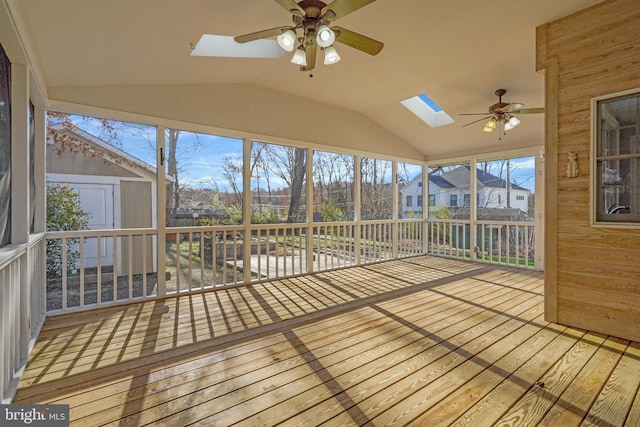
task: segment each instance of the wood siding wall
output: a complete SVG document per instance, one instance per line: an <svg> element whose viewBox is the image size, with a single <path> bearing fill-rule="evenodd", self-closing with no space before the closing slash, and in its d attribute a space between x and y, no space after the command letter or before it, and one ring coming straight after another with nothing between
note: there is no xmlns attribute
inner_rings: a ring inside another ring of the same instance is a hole
<svg viewBox="0 0 640 427"><path fill-rule="evenodd" d="M120 193L121 201L121 226L124 229L135 228L152 228L152 187L150 182L143 182L127 181L123 180L121 183ZM136 236L132 243L133 258L132 274L139 274L146 270L146 272L156 272L156 267L154 263L155 243L150 237L147 237L147 244L146 267L143 268L142 253L142 236ZM121 248L122 257L120 261L124 271L129 272L129 248L124 241Z"/></svg>
<svg viewBox="0 0 640 427"><path fill-rule="evenodd" d="M640 87L640 0L616 0L607 1L557 21L537 28L537 68L546 74L546 137L545 276L545 311L547 320L640 341L640 228L603 228L590 226L590 164L591 160L590 137L591 98ZM569 151L577 151L580 171L577 178L566 178L567 155Z"/></svg>
<svg viewBox="0 0 640 427"><path fill-rule="evenodd" d="M56 147L50 145L47 147L46 160L46 169L47 173L106 176L132 177L136 178L139 176L122 167L106 161L98 157L93 157L89 154L65 152L58 153Z"/></svg>

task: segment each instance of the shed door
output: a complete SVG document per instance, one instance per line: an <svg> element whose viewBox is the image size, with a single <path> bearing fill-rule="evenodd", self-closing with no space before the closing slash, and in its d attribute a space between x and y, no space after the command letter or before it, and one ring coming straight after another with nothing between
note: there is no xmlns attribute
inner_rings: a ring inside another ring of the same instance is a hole
<svg viewBox="0 0 640 427"><path fill-rule="evenodd" d="M115 229L114 214L114 184L88 184L74 183L68 185L72 187L79 193L80 205L82 209L90 214L89 225L89 229L94 230ZM100 250L101 266L113 266L113 238L110 236L100 239ZM93 238L85 241L85 267L96 267L98 264L98 258L97 239Z"/></svg>

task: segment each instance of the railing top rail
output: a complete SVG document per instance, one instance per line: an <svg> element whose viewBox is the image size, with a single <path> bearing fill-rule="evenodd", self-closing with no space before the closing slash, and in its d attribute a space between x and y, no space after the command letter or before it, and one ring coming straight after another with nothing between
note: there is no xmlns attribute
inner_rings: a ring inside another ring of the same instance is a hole
<svg viewBox="0 0 640 427"><path fill-rule="evenodd" d="M481 221L476 221L476 224L481 225L499 225L520 226L535 226L535 222L531 221L497 221L487 220L483 220Z"/></svg>
<svg viewBox="0 0 640 427"><path fill-rule="evenodd" d="M356 224L392 224L397 222L397 221L392 219L389 219L385 220L362 220L354 222Z"/></svg>
<svg viewBox="0 0 640 427"><path fill-rule="evenodd" d="M92 230L61 231L49 231L45 233L46 239L65 238L94 237L128 236L145 235L158 235L158 229L148 228L133 228L131 229L114 229Z"/></svg>
<svg viewBox="0 0 640 427"><path fill-rule="evenodd" d="M522 226L535 226L535 222L531 221L510 221L488 220L476 220L474 224L483 225L494 225L499 226L506 225L513 226L517 225ZM441 223L464 224L470 224L472 220L462 220L458 219L454 220L450 219L442 219L430 218L427 222Z"/></svg>
<svg viewBox="0 0 640 427"><path fill-rule="evenodd" d="M21 244L17 245L10 245L3 247L0 251L0 271L6 267L10 264L18 259L23 255L24 255L27 249L27 244Z"/></svg>
<svg viewBox="0 0 640 427"><path fill-rule="evenodd" d="M427 222L442 223L463 224L470 224L472 220L468 219L446 219L434 218L430 218L426 220Z"/></svg>

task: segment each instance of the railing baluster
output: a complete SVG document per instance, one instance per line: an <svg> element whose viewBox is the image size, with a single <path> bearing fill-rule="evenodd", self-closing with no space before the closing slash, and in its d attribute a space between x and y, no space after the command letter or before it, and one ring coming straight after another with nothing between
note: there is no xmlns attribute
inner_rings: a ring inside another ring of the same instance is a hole
<svg viewBox="0 0 640 427"><path fill-rule="evenodd" d="M141 235L142 255L142 269L141 273L142 277L142 299L147 298L147 274L148 270L147 263L147 237L146 233Z"/></svg>
<svg viewBox="0 0 640 427"><path fill-rule="evenodd" d="M128 298L130 301L133 297L133 248L132 235L128 235L127 241L128 251Z"/></svg>
<svg viewBox="0 0 640 427"><path fill-rule="evenodd" d="M84 280L85 278L85 267L84 269L85 261L85 238L81 237L79 240L79 250L80 254L79 261L79 307L84 308L85 286Z"/></svg>
<svg viewBox="0 0 640 427"><path fill-rule="evenodd" d="M102 301L102 282L101 278L102 274L102 251L101 244L102 246L101 236L96 236L96 248L97 246L96 253L97 260L96 275L96 304L100 305Z"/></svg>
<svg viewBox="0 0 640 427"><path fill-rule="evenodd" d="M112 278L112 288L113 290L112 301L115 302L117 301L118 285L118 270L119 266L118 259L118 238L115 234L112 238L112 247L113 255L112 259L113 263Z"/></svg>
<svg viewBox="0 0 640 427"><path fill-rule="evenodd" d="M193 279L193 273L192 269L193 265L193 259L192 255L193 251L193 232L190 231L188 234L188 252L187 256L188 262L188 274L187 287L189 292L193 290L192 277Z"/></svg>
<svg viewBox="0 0 640 427"><path fill-rule="evenodd" d="M201 289L205 289L205 268L204 245L204 237L205 233L201 232L200 234L199 232L199 248L200 270L200 279Z"/></svg>

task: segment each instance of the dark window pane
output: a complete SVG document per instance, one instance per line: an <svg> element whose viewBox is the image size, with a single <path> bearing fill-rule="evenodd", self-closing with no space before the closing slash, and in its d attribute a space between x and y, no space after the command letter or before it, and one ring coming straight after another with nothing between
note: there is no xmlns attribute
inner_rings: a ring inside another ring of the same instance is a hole
<svg viewBox="0 0 640 427"><path fill-rule="evenodd" d="M11 234L11 127L10 88L10 82L11 68L9 60L1 46L0 47L0 247L10 244Z"/></svg>

